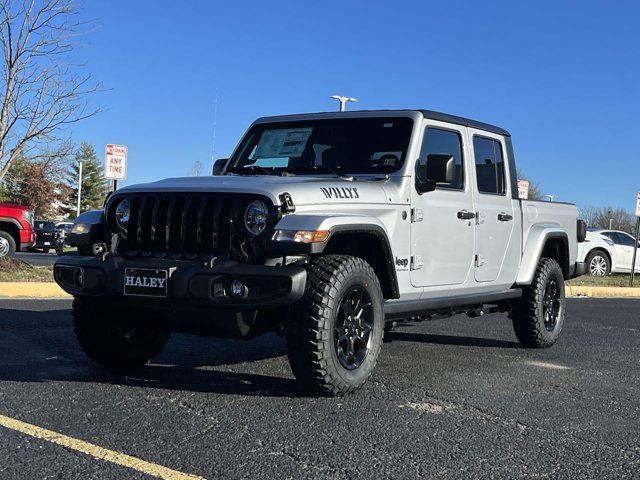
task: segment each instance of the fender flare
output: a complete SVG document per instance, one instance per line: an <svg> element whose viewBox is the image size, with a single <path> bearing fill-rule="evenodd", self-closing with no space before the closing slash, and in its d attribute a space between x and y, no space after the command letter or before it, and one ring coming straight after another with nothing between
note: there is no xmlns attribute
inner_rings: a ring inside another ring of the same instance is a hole
<svg viewBox="0 0 640 480"><path fill-rule="evenodd" d="M24 228L20 223L19 221L12 217L0 217L0 222L5 222L10 223L14 225L19 229L17 230L23 230Z"/></svg>
<svg viewBox="0 0 640 480"><path fill-rule="evenodd" d="M383 223L377 218L365 215L331 215L304 214L284 216L273 229L280 230L327 230L331 232L326 241L320 243L306 244L290 242L277 242L272 240L267 250L272 253L293 255L298 254L321 254L335 237L352 233L373 235L380 243L385 256L385 263L391 284L392 298L399 298L399 288L393 253L388 233Z"/></svg>
<svg viewBox="0 0 640 480"><path fill-rule="evenodd" d="M538 225L531 228L528 235L527 242L523 249L522 258L516 281L517 285L530 285L533 280L536 268L538 264L545 246L549 240L560 239L565 243L567 250L567 259L569 255L568 235L561 227L544 225ZM569 272L572 265L568 265Z"/></svg>

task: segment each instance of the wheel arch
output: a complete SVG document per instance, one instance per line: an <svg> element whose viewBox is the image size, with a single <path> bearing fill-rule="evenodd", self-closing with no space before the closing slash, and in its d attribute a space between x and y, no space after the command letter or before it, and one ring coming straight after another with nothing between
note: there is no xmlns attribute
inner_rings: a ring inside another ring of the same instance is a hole
<svg viewBox="0 0 640 480"><path fill-rule="evenodd" d="M537 265L542 257L554 258L559 264L566 280L571 276L571 264L568 236L566 232L560 228L548 227L543 227L531 232L523 252L522 261L516 282L516 284L523 285L530 285L533 279Z"/></svg>
<svg viewBox="0 0 640 480"><path fill-rule="evenodd" d="M14 223L9 221L0 220L0 231L3 231L9 234L14 240L16 247L16 251L20 251L20 230L18 226Z"/></svg>
<svg viewBox="0 0 640 480"><path fill-rule="evenodd" d="M355 256L361 258L369 263L379 279L383 294L385 299L395 299L399 298L398 282L391 247L385 231L377 225L363 226L354 226L338 225L331 229L331 235L322 252L324 254L343 254Z"/></svg>

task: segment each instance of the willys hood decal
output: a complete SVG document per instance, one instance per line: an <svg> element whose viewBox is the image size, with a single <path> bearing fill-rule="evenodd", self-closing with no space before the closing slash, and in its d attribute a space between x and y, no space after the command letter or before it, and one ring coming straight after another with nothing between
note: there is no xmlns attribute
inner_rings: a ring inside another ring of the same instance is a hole
<svg viewBox="0 0 640 480"><path fill-rule="evenodd" d="M286 192L290 194L295 205L309 205L343 203L358 203L381 204L389 203L390 197L384 189L390 187L382 181L370 180L350 180L328 177L304 177L300 176L292 177L266 176L237 176L225 175L223 176L191 177L171 178L149 183L133 185L119 189L118 193L153 192L200 192L245 193L262 195L267 197L276 205L281 203L279 196Z"/></svg>

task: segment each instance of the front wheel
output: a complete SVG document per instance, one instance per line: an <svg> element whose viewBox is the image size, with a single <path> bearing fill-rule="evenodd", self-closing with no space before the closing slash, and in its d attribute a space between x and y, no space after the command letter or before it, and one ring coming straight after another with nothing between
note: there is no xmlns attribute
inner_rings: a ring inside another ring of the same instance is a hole
<svg viewBox="0 0 640 480"><path fill-rule="evenodd" d="M565 289L563 272L556 260L549 258L542 258L538 265L531 285L524 288L522 297L515 302L512 307L511 317L516 337L523 346L531 348L546 348L552 346L560 336L563 326L565 314Z"/></svg>
<svg viewBox="0 0 640 480"><path fill-rule="evenodd" d="M96 363L109 367L124 368L142 366L160 353L168 341L170 334L168 330L137 321L132 314L121 310L116 310L103 303L90 299L76 298L73 303L73 320L74 330L78 341L85 354Z"/></svg>
<svg viewBox="0 0 640 480"><path fill-rule="evenodd" d="M0 258L7 256L7 257L13 255L16 250L16 245L15 241L11 235L3 231L0 231Z"/></svg>
<svg viewBox="0 0 640 480"><path fill-rule="evenodd" d="M342 395L360 388L372 374L381 349L384 331L383 296L379 282L371 266L361 258L343 255L328 255L314 260L309 264L305 295L292 309L287 328L287 338L289 362L298 381L308 390L327 395Z"/></svg>

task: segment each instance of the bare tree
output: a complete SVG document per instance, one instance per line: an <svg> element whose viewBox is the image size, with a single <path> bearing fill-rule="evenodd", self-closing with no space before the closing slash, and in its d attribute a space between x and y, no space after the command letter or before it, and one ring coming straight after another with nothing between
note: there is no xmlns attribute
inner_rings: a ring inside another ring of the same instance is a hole
<svg viewBox="0 0 640 480"><path fill-rule="evenodd" d="M66 60L66 56L71 50L83 24L76 19L78 12L70 0L0 0L0 46L2 53L0 75L0 182L4 178L13 162L18 158L36 159L43 146L60 142L62 133L69 125L96 114L100 109L89 109L86 96L99 88L91 83L91 77L78 74Z"/></svg>
<svg viewBox="0 0 640 480"><path fill-rule="evenodd" d="M598 228L594 226L599 214L599 208L594 206L584 206L579 209L579 215L581 219L585 221L588 227Z"/></svg>
<svg viewBox="0 0 640 480"><path fill-rule="evenodd" d="M634 232L635 218L633 213L620 208L615 208L611 206L601 207L586 206L580 209L581 217L586 221L588 226L592 228L611 229L624 231L630 233Z"/></svg>
<svg viewBox="0 0 640 480"><path fill-rule="evenodd" d="M201 176L203 170L203 166L202 162L198 160L199 161L196 161L192 168L190 172L190 176Z"/></svg>

